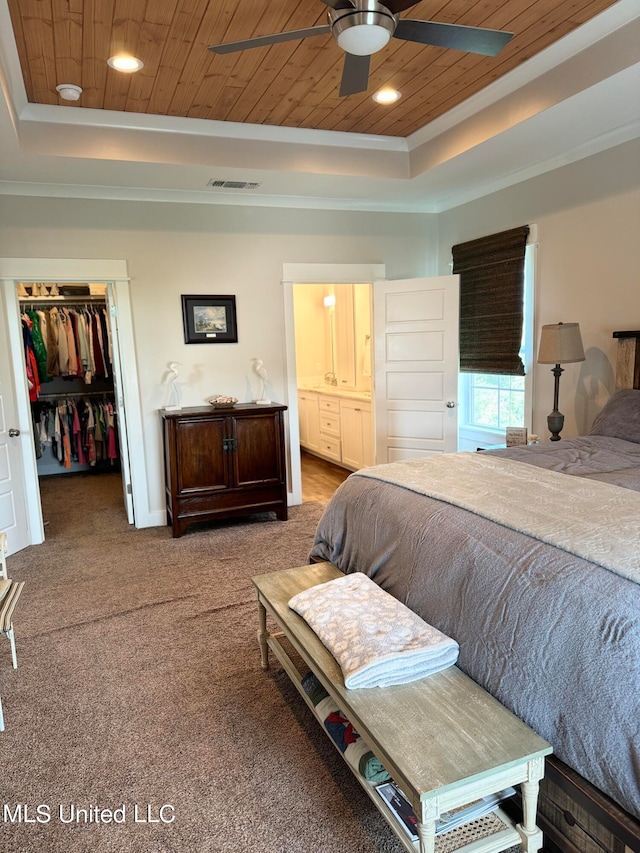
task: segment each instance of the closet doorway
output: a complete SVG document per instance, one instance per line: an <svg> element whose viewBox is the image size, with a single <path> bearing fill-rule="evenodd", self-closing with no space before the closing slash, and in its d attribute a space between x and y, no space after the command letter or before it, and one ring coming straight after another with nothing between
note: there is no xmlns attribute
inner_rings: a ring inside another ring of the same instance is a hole
<svg viewBox="0 0 640 853"><path fill-rule="evenodd" d="M111 321L107 283L21 282L17 285L26 356L25 363L29 393L34 446L39 481L47 477L59 477L83 473L96 475L86 482L99 489L98 476L120 471L123 483L124 507L129 524L134 521L125 410L119 390L122 384L117 329Z"/></svg>
<svg viewBox="0 0 640 853"><path fill-rule="evenodd" d="M11 519L1 518L0 529L6 529L10 553L45 539L39 486L42 462L36 458L37 434L32 418L33 395L30 391L23 346L22 310L75 304L78 308L85 304L103 310L102 333L109 336L109 365L98 381L84 384L82 379L55 379L55 383L41 385L40 394L55 401L60 397L74 404L78 398L90 402L92 411L104 418L109 410L103 403L111 403L117 443L108 444L106 435L101 435L102 444L95 452L118 461L122 479L124 511L129 522L148 527L145 510L147 501L137 492L144 491L146 473L144 460L139 453L133 460L129 453L129 446L142 446L142 428L138 403L139 398L126 263L113 261L75 261L16 259L0 259L3 299L0 303L0 327L4 326L8 356L12 364L13 388L3 387L4 399L10 410L13 406L12 422L19 427L19 437L9 439L14 451L14 478L22 480L26 502L26 531L20 529L20 514L16 511L16 523L12 526ZM66 476L74 470L82 470L83 460L66 459L64 449L61 472ZM100 476L87 478L89 488L99 488ZM107 279L92 274L100 271L117 274ZM55 469L58 459L47 459L45 467ZM58 395L60 382L67 393ZM126 376L121 368L127 363ZM51 457L51 447L46 450Z"/></svg>

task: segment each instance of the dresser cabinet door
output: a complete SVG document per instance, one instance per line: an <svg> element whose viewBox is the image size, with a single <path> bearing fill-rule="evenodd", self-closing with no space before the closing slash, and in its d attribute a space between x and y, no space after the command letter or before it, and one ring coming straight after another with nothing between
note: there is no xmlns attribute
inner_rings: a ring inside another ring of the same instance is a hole
<svg viewBox="0 0 640 853"><path fill-rule="evenodd" d="M177 490L179 494L201 490L223 489L228 487L228 473L227 466L229 454L223 451L225 435L225 417L215 418L183 420L176 431Z"/></svg>
<svg viewBox="0 0 640 853"><path fill-rule="evenodd" d="M283 459L283 448L281 444L280 420L272 414L254 415L256 416L229 419L233 424L233 433L236 440L236 452L230 455L234 473L233 486L245 486L260 483L275 483L282 482L284 478Z"/></svg>

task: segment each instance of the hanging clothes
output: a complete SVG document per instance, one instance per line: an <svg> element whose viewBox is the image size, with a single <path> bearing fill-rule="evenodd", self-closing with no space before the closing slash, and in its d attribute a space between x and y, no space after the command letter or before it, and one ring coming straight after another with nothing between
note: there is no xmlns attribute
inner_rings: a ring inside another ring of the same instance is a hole
<svg viewBox="0 0 640 853"><path fill-rule="evenodd" d="M119 461L119 446L117 432L117 416L114 401L104 398L96 399L89 396L62 396L56 399L38 401L32 408L34 431L39 449L39 458L50 453L64 469L70 469L73 463L95 467L114 468Z"/></svg>
<svg viewBox="0 0 640 853"><path fill-rule="evenodd" d="M28 310L25 315L31 320L31 329L33 346L37 364L40 383L51 381L46 369L47 361L47 354L45 342L42 333L39 314L34 310Z"/></svg>
<svg viewBox="0 0 640 853"><path fill-rule="evenodd" d="M34 348L32 332L32 322L28 316L22 315L21 321L22 325L24 351L27 381L29 392L29 396L31 401L37 400L40 389L40 382L36 357Z"/></svg>
<svg viewBox="0 0 640 853"><path fill-rule="evenodd" d="M100 388L106 383L112 388L113 353L106 304L72 299L66 300L52 292L50 297L57 298L57 304L47 304L46 291L40 304L24 306L22 317L25 367L31 403L34 446L39 469L43 474L75 470L113 470L120 462L116 408L110 391L90 391L88 386L100 379ZM46 393L45 383L53 382L50 393ZM68 383L71 390L67 393L59 388ZM87 386L87 391L76 390Z"/></svg>
<svg viewBox="0 0 640 853"><path fill-rule="evenodd" d="M58 351L58 310L55 306L45 312L46 316L46 336L45 343L47 354L47 374L53 377L60 375Z"/></svg>
<svg viewBox="0 0 640 853"><path fill-rule="evenodd" d="M87 385L95 378L111 379L113 374L113 354L110 329L108 321L106 306L79 306L71 307L60 305L40 310L30 309L22 314L25 342L25 361L32 400L37 398L37 387L58 376L74 378L81 377Z"/></svg>
<svg viewBox="0 0 640 853"><path fill-rule="evenodd" d="M59 367L59 375L64 376L68 375L69 371L69 352L66 328L68 319L64 309L59 309L56 315L56 319L57 323L56 328L58 353Z"/></svg>

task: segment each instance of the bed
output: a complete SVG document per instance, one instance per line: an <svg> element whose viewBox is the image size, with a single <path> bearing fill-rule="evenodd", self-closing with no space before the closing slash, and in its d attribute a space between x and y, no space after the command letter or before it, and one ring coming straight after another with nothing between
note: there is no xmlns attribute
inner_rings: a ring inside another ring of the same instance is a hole
<svg viewBox="0 0 640 853"><path fill-rule="evenodd" d="M589 434L575 439L473 454L450 454L468 465L483 457L482 466L530 478L532 499L529 516L543 515L544 489L562 484L568 489L565 500L547 512L560 534L582 524L587 538L561 542L529 527L529 520L502 522L495 517L501 496L489 480L480 502L491 507L488 517L427 483L424 489L414 479L433 475L435 467L414 468L408 482L402 479L403 462L356 471L340 487L327 505L316 532L310 560L327 560L346 573L362 571L430 623L460 643L459 667L552 744L554 751L542 789L541 818L548 848L572 852L640 850L640 467L640 389L617 390L595 421ZM592 514L601 501L603 513ZM582 505L582 492L592 502Z"/></svg>

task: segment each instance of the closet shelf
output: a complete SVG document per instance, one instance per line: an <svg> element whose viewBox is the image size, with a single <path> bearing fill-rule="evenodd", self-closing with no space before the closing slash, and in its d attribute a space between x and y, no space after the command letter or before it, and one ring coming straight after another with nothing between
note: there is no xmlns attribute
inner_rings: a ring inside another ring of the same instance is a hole
<svg viewBox="0 0 640 853"><path fill-rule="evenodd" d="M67 307L81 306L89 304L100 304L104 305L107 298L103 295L92 295L94 296L76 297L20 297L18 302L22 305L37 305L41 306L50 305L63 305Z"/></svg>

